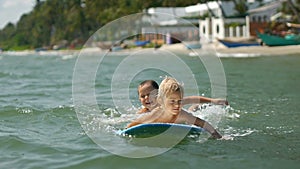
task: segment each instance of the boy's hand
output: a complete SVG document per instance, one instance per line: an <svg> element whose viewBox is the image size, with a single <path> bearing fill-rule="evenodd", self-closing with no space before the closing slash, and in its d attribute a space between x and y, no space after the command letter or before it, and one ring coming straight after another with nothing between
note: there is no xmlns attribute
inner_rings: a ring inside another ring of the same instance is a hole
<svg viewBox="0 0 300 169"><path fill-rule="evenodd" d="M220 105L229 105L228 101L224 99L213 99L212 102L213 104Z"/></svg>
<svg viewBox="0 0 300 169"><path fill-rule="evenodd" d="M215 139L219 139L223 137L216 131L211 134L211 138Z"/></svg>

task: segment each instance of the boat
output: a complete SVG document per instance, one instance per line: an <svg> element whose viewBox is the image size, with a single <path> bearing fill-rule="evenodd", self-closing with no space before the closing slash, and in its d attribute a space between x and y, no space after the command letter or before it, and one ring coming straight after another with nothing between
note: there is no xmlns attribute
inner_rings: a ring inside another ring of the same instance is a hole
<svg viewBox="0 0 300 169"><path fill-rule="evenodd" d="M229 48L239 47L254 46L260 46L260 43L258 42L254 39L250 39L236 40L222 39L218 39L218 41L224 45Z"/></svg>
<svg viewBox="0 0 300 169"><path fill-rule="evenodd" d="M272 35L264 33L257 33L258 36L262 41L265 45L270 46L279 46L296 45L300 45L300 35L296 35L294 36L288 35L284 37L279 36L275 35Z"/></svg>
<svg viewBox="0 0 300 169"><path fill-rule="evenodd" d="M96 44L99 48L104 49L111 49L111 48L113 45L114 44L110 41L100 41L102 42L97 42L97 44Z"/></svg>
<svg viewBox="0 0 300 169"><path fill-rule="evenodd" d="M287 26L293 28L298 28L299 29L300 28L300 24L294 23L286 23Z"/></svg>
<svg viewBox="0 0 300 169"><path fill-rule="evenodd" d="M202 45L198 42L193 42L195 43L185 43L187 49L201 49Z"/></svg>
<svg viewBox="0 0 300 169"><path fill-rule="evenodd" d="M120 46L112 46L110 49L110 51L114 52L123 50L124 48Z"/></svg>
<svg viewBox="0 0 300 169"><path fill-rule="evenodd" d="M148 40L146 41L135 41L135 45L138 46L143 46L151 42Z"/></svg>

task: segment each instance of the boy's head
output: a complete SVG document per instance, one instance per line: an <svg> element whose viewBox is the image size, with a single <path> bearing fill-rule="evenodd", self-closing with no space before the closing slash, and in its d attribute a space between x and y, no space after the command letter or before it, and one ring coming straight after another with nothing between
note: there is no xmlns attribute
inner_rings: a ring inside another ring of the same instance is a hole
<svg viewBox="0 0 300 169"><path fill-rule="evenodd" d="M166 77L161 83L159 87L158 96L158 102L167 110L171 112L175 115L179 113L181 111L182 105L183 93L184 91L182 85L177 82L177 80L171 77Z"/></svg>
<svg viewBox="0 0 300 169"><path fill-rule="evenodd" d="M183 96L183 88L181 84L174 78L170 77L166 77L161 83L159 87L158 97L162 99L167 97L173 93L175 92L179 92L182 98Z"/></svg>
<svg viewBox="0 0 300 169"><path fill-rule="evenodd" d="M141 103L143 106L151 111L156 106L157 102L156 103L157 92L159 87L157 83L155 81L151 80L144 80L138 87L138 93L139 99Z"/></svg>

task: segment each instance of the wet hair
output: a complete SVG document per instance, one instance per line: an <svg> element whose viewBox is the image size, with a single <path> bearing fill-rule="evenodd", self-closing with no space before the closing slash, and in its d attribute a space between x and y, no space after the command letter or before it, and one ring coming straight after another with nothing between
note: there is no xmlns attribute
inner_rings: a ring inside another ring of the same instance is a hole
<svg viewBox="0 0 300 169"><path fill-rule="evenodd" d="M154 89L158 89L159 87L159 85L153 80L146 80L142 82L141 82L139 86L140 87L146 84L150 84Z"/></svg>
<svg viewBox="0 0 300 169"><path fill-rule="evenodd" d="M163 99L167 97L169 95L175 92L180 92L182 98L183 96L183 91L184 93L183 86L174 78L170 77L166 77L161 83L159 87L158 96L158 98Z"/></svg>

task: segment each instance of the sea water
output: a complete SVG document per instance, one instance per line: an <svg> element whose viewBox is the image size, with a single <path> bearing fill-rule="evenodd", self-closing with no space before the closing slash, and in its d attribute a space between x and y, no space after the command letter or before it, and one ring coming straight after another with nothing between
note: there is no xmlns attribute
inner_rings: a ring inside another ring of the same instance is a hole
<svg viewBox="0 0 300 169"><path fill-rule="evenodd" d="M114 131L123 129L127 123L136 117L135 113L140 106L137 95L137 86L142 80L153 79L160 82L165 75L172 75L184 83L185 95L201 95L209 97L213 95L211 79L201 59L184 54L176 54L178 60L182 61L190 70L195 81L186 81L187 72L181 72L180 62L174 62L168 69L149 67L142 57L153 57L155 53L144 54L133 63L127 62L128 71L118 69L132 53L116 53L110 53L99 59L103 54L95 53L85 58L89 64L85 68L97 69L92 77L94 96L97 105L78 105L74 100L79 96L81 91L74 90L74 77L80 55L77 53L68 55L51 53L46 54L36 53L23 54L9 53L0 54L0 169L13 168L27 169L38 168L99 168L103 169L120 168L179 168L220 168L227 169L240 168L249 169L256 168L269 169L282 168L292 169L300 167L299 115L300 85L300 57L296 55L274 56L237 57L233 55L220 58L226 79L225 93L230 105L226 107L203 104L195 114L213 124L226 139L217 140L198 138L191 138L152 156L141 158L137 156L133 158L116 153L132 150L147 152L157 152L162 150L157 147L136 145L129 139L115 135ZM121 78L118 82L126 84L127 89L123 91L118 89L112 82L115 77ZM135 75L126 80L126 73L142 64L146 69L137 70ZM116 75L117 70L122 71L124 77ZM93 137L93 133L101 134L97 137ZM92 87L87 84L86 88Z"/></svg>

